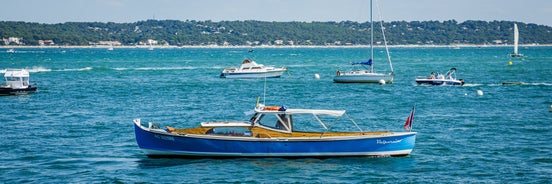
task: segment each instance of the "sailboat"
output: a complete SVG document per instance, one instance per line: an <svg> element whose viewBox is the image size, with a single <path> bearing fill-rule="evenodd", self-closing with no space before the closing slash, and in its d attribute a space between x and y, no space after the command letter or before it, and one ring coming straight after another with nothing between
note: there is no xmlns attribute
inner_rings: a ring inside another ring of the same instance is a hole
<svg viewBox="0 0 552 184"><path fill-rule="evenodd" d="M514 23L514 52L510 54L510 57L523 57L523 54L519 54L518 51L518 46L519 36L518 27L516 23Z"/></svg>
<svg viewBox="0 0 552 184"><path fill-rule="evenodd" d="M148 48L149 51L153 51L154 49L152 44L150 42Z"/></svg>
<svg viewBox="0 0 552 184"><path fill-rule="evenodd" d="M337 83L378 83L382 84L387 83L392 83L394 78L394 74L388 49L383 27L383 25L381 25L385 47L389 64L391 71L390 73L378 73L374 72L374 67L372 61L373 61L374 51L373 47L374 39L373 32L374 28L372 14L373 14L372 7L372 0L370 0L370 21L371 25L370 40L370 57L368 61L362 62L354 62L350 64L355 65L360 65L365 69L358 70L354 70L343 72L342 73L339 69L336 73L336 75L333 80Z"/></svg>

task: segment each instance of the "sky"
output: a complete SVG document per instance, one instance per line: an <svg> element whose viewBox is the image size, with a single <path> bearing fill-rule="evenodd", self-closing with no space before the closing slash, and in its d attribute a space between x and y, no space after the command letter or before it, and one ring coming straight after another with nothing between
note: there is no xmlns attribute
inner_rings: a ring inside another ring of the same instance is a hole
<svg viewBox="0 0 552 184"><path fill-rule="evenodd" d="M83 22L106 22L129 23L151 19L166 20L228 21L243 20L276 21L280 22L295 21L307 22L318 21L348 21L365 22L370 20L369 16L370 8L368 0L1 0L0 21L19 21L45 23ZM552 26L552 0L374 0L374 20L395 21L437 21L454 20L461 22L468 20L480 20L487 21L500 20L521 22Z"/></svg>

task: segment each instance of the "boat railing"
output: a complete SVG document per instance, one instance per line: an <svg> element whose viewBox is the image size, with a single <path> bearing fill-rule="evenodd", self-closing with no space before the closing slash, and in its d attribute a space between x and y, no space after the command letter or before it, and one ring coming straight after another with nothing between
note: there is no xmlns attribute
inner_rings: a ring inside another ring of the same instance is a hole
<svg viewBox="0 0 552 184"><path fill-rule="evenodd" d="M228 67L230 68L226 68L222 71L225 72L234 72L238 70L238 68L232 67Z"/></svg>
<svg viewBox="0 0 552 184"><path fill-rule="evenodd" d="M429 76L416 76L416 79L433 79ZM437 78L432 78L435 79Z"/></svg>

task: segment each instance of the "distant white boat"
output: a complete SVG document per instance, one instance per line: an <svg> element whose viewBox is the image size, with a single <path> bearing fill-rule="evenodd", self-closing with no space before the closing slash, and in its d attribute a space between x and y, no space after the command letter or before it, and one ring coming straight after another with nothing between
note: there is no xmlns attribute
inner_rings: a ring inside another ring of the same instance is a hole
<svg viewBox="0 0 552 184"><path fill-rule="evenodd" d="M391 71L390 73L378 73L374 72L374 67L372 62L374 57L374 51L373 47L374 41L373 31L374 29L372 15L372 0L370 0L370 18L371 26L370 31L371 29L370 36L370 58L368 61L360 62L354 62L350 64L355 65L360 65L365 69L347 71L343 72L339 70L336 72L336 76L334 77L333 81L337 83L381 83L385 82L386 83L392 83L394 78L394 74L388 49L386 41L384 32L383 25L381 25L385 47L389 64Z"/></svg>
<svg viewBox="0 0 552 184"><path fill-rule="evenodd" d="M519 35L518 27L516 23L514 23L514 49L513 53L510 54L510 57L523 57L523 54L518 53L518 49Z"/></svg>
<svg viewBox="0 0 552 184"><path fill-rule="evenodd" d="M109 45L108 49L106 49L110 51L114 50L113 45Z"/></svg>
<svg viewBox="0 0 552 184"><path fill-rule="evenodd" d="M261 64L258 64L254 61L248 58L243 61L239 68L235 67L229 67L224 69L220 75L221 78L279 78L288 69L285 67L276 68L271 66L265 66Z"/></svg>
<svg viewBox="0 0 552 184"><path fill-rule="evenodd" d="M13 49L9 49L5 51L8 53L15 53L15 49L11 48Z"/></svg>

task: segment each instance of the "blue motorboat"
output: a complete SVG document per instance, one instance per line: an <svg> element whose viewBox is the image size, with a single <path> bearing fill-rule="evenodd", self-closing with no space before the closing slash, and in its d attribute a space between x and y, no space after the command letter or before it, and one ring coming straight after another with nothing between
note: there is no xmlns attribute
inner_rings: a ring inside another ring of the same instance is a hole
<svg viewBox="0 0 552 184"><path fill-rule="evenodd" d="M416 132L411 132L411 127L414 116L414 107L404 127L409 131L401 132L379 131L363 131L357 123L347 115L345 110L292 109L282 106L266 106L259 104L255 108L249 121L223 122L203 122L199 126L191 128L174 128L169 126L163 127L155 123L149 123L142 125L141 119L134 119L134 125L136 140L140 149L149 157L206 157L213 158L236 157L281 157L285 158L308 157L352 157L375 156L405 156L411 153L415 144ZM331 131L337 122L351 122L356 131ZM322 131L304 131L296 130L297 127L302 127L310 121L310 126L318 124ZM331 121L329 125L326 121ZM343 116L347 117L340 120Z"/></svg>

